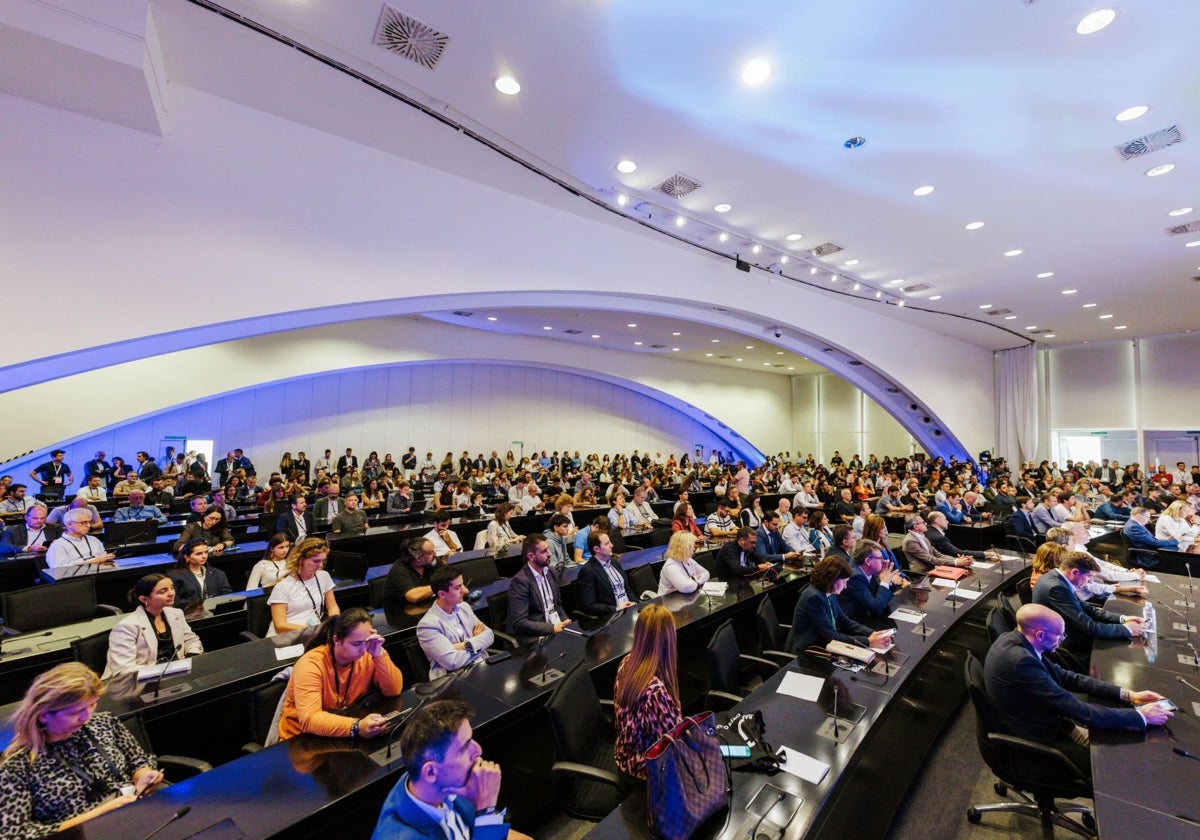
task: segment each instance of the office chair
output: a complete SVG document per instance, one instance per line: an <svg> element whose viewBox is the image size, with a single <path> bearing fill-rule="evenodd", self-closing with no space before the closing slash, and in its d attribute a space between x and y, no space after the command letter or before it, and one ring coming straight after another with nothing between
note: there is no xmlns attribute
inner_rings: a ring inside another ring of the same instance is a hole
<svg viewBox="0 0 1200 840"><path fill-rule="evenodd" d="M1005 544L1013 550L1022 555L1023 558L1028 559L1036 553L1037 545L1033 539L1015 534L1010 531L1010 525L1006 523Z"/></svg>
<svg viewBox="0 0 1200 840"><path fill-rule="evenodd" d="M506 628L509 609L509 603L507 591L493 593L487 597L487 602L489 617L488 626L493 628L494 633L499 628Z"/></svg>
<svg viewBox="0 0 1200 840"><path fill-rule="evenodd" d="M667 545L673 535L671 528L655 528L650 535L650 547L659 547Z"/></svg>
<svg viewBox="0 0 1200 840"><path fill-rule="evenodd" d="M401 644L408 673L405 674L407 684L428 682L430 678L430 663L414 634L402 640Z"/></svg>
<svg viewBox="0 0 1200 840"><path fill-rule="evenodd" d="M104 631L93 635L72 641L70 645L74 661L82 663L98 674L102 674L107 666L107 656L109 644L110 631Z"/></svg>
<svg viewBox="0 0 1200 840"><path fill-rule="evenodd" d="M967 809L967 820L977 825L985 812L1008 812L1039 818L1046 829L1057 826L1095 840L1095 822L1089 807L1078 804L1056 804L1057 799L1091 798L1093 794L1091 782L1061 751L1042 744L1002 734L998 716L985 692L982 665L972 653L968 653L964 668L964 675L976 716L977 740L981 755L998 780L994 786L998 795L1006 796L1011 792L1022 801L975 805ZM1065 813L1080 813L1082 825L1068 818Z"/></svg>
<svg viewBox="0 0 1200 840"><path fill-rule="evenodd" d="M159 754L155 751L147 733L141 713L133 713L120 718L121 723L130 731L143 749L156 757L159 769L165 772L169 781L176 782L196 776L212 769L212 765L206 761L188 756L167 755Z"/></svg>
<svg viewBox="0 0 1200 840"><path fill-rule="evenodd" d="M706 695L706 701L720 701L726 708L739 702L761 682L761 677L768 676L778 670L780 664L766 659L741 653L734 632L731 618L720 625L708 643L706 651L710 688ZM747 673L752 669L755 673L747 678L744 674L744 668Z"/></svg>
<svg viewBox="0 0 1200 840"><path fill-rule="evenodd" d="M769 597L764 597L760 602L756 615L756 622L759 640L758 656L778 661L781 666L795 660L796 656L783 650L787 634L791 629L791 625L781 624Z"/></svg>
<svg viewBox="0 0 1200 840"><path fill-rule="evenodd" d="M987 628L990 641L993 645L1001 635L1014 629L1015 625L1010 625L1007 619L1004 610L1003 612L998 605L991 608L987 615Z"/></svg>
<svg viewBox="0 0 1200 840"><path fill-rule="evenodd" d="M267 684L254 687L247 692L248 720L248 728L249 740L241 748L242 754L250 754L278 742L278 720L281 713L290 674L290 668L273 677Z"/></svg>
<svg viewBox="0 0 1200 840"><path fill-rule="evenodd" d="M98 603L95 584L95 574L83 577L67 579L53 584L46 584L4 593L0 597L0 611L8 628L22 632L29 632L91 620L100 615L119 615L123 612L117 607Z"/></svg>
<svg viewBox="0 0 1200 840"><path fill-rule="evenodd" d="M640 566L628 571L628 575L632 589L637 594L638 600L646 600L653 597L657 594L657 582L652 567L648 564Z"/></svg>
<svg viewBox="0 0 1200 840"><path fill-rule="evenodd" d="M271 614L268 602L269 594L246 598L247 630L242 631L238 634L239 638L245 641L252 641L266 637L271 624Z"/></svg>
<svg viewBox="0 0 1200 840"><path fill-rule="evenodd" d="M579 662L557 685L547 703L547 710L558 749L558 760L552 766L552 773L566 786L562 809L570 816L591 821L599 821L618 806L630 792L615 763L613 749L615 740L611 722L606 717L585 662Z"/></svg>
<svg viewBox="0 0 1200 840"><path fill-rule="evenodd" d="M1120 535L1122 545L1125 552L1125 566L1132 568L1139 568L1153 569L1159 565L1158 554L1157 550L1135 547L1125 533L1121 530Z"/></svg>
<svg viewBox="0 0 1200 840"><path fill-rule="evenodd" d="M384 574L368 580L368 604L371 609L381 609L383 606L383 600L388 576Z"/></svg>
<svg viewBox="0 0 1200 840"><path fill-rule="evenodd" d="M1029 578L1024 578L1016 584L1016 592L1019 600L1022 605L1027 604L1032 602L1032 587Z"/></svg>

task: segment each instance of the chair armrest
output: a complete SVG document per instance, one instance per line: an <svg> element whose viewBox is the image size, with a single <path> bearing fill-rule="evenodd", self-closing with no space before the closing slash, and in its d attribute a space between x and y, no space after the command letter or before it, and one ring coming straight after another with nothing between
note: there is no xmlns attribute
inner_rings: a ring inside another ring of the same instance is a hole
<svg viewBox="0 0 1200 840"><path fill-rule="evenodd" d="M569 776L591 781L595 781L607 784L621 791L625 791L625 787L618 775L587 765L570 762L555 762L551 769L553 773Z"/></svg>
<svg viewBox="0 0 1200 840"><path fill-rule="evenodd" d="M514 649L519 647L520 643L515 637L504 632L503 631L493 630L494 637L499 641L503 641L507 647Z"/></svg>
<svg viewBox="0 0 1200 840"><path fill-rule="evenodd" d="M767 649L761 651L764 657L769 657L776 664L786 665L796 659L796 654L777 650Z"/></svg>
<svg viewBox="0 0 1200 840"><path fill-rule="evenodd" d="M250 755L263 749L262 745L254 742L248 742L240 748L241 755Z"/></svg>
<svg viewBox="0 0 1200 840"><path fill-rule="evenodd" d="M706 693L706 702L710 703L715 700L723 701L721 708L723 709L731 707L741 702L744 698L730 693L718 690L711 690Z"/></svg>
<svg viewBox="0 0 1200 840"><path fill-rule="evenodd" d="M739 660L744 663L756 666L762 668L770 669L770 674L778 670L780 666L778 662L773 661L760 657L747 654L739 654Z"/></svg>
<svg viewBox="0 0 1200 840"><path fill-rule="evenodd" d="M613 708L615 705L614 701L609 699L600 699L599 702L602 706L609 708Z"/></svg>
<svg viewBox="0 0 1200 840"><path fill-rule="evenodd" d="M257 641L260 637L248 630L244 630L237 633L237 638L243 641L248 642Z"/></svg>
<svg viewBox="0 0 1200 840"><path fill-rule="evenodd" d="M168 755L158 755L157 759L158 763L163 770L186 779L208 771L212 769L212 765L206 761L186 756Z"/></svg>
<svg viewBox="0 0 1200 840"><path fill-rule="evenodd" d="M97 604L96 611L96 616L105 615L120 615L124 612L118 607L113 605L103 604Z"/></svg>

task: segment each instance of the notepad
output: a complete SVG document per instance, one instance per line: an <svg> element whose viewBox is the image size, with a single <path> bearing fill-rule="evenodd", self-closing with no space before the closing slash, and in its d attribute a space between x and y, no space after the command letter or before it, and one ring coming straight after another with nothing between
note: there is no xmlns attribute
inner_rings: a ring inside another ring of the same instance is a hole
<svg viewBox="0 0 1200 840"><path fill-rule="evenodd" d="M980 569L985 570L989 570L995 567L996 563L992 562L974 561L971 567L974 570Z"/></svg>
<svg viewBox="0 0 1200 840"><path fill-rule="evenodd" d="M703 592L708 595L720 597L725 595L728 587L727 582L717 582L711 581L703 584Z"/></svg>
<svg viewBox="0 0 1200 840"><path fill-rule="evenodd" d="M278 661L283 661L297 658L304 653L304 644L296 644L276 649L275 654Z"/></svg>
<svg viewBox="0 0 1200 840"><path fill-rule="evenodd" d="M954 588L958 586L958 582L954 580L948 580L940 578L932 578L932 585L945 588Z"/></svg>
<svg viewBox="0 0 1200 840"><path fill-rule="evenodd" d="M976 600L980 598L982 593L976 590L960 587L948 596L968 600Z"/></svg>
<svg viewBox="0 0 1200 840"><path fill-rule="evenodd" d="M174 660L164 665L155 664L139 668L137 674L137 681L149 681L184 673L189 673L193 667L190 658L182 660Z"/></svg>
<svg viewBox="0 0 1200 840"><path fill-rule="evenodd" d="M1161 583L1161 581L1156 575L1150 574L1146 574L1144 580L1145 582L1150 583Z"/></svg>
<svg viewBox="0 0 1200 840"><path fill-rule="evenodd" d="M819 784L825 777L830 769L829 765L814 758L791 748L784 746L777 752L785 759L780 769L813 784Z"/></svg>
<svg viewBox="0 0 1200 840"><path fill-rule="evenodd" d="M920 611L902 607L897 609L888 616L892 619L917 624L923 620L926 614Z"/></svg>
<svg viewBox="0 0 1200 840"><path fill-rule="evenodd" d="M784 676L776 692L812 702L817 702L826 679L797 672L788 672Z"/></svg>

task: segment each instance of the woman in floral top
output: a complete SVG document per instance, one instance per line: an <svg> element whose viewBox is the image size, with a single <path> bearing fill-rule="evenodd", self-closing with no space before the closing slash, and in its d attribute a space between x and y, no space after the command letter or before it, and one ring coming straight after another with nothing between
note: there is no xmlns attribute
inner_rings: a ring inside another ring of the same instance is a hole
<svg viewBox="0 0 1200 840"><path fill-rule="evenodd" d="M663 736L682 720L678 693L676 642L676 631L673 614L660 604L649 604L641 611L636 623L632 650L620 665L615 683L614 700L617 733L614 756L619 769L630 776L644 780L648 777L644 754Z"/></svg>
<svg viewBox="0 0 1200 840"><path fill-rule="evenodd" d="M134 737L111 713L93 711L104 689L98 675L80 663L64 663L37 677L11 719L15 735L0 764L0 838L34 838L53 834L130 803L164 778L153 757L145 752Z"/></svg>

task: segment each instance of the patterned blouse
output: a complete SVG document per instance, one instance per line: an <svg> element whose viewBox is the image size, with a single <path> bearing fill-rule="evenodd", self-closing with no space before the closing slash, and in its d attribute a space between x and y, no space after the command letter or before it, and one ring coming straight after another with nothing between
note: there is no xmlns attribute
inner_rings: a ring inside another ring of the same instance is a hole
<svg viewBox="0 0 1200 840"><path fill-rule="evenodd" d="M670 694L663 682L656 675L649 683L633 707L628 708L615 704L616 734L614 752L615 762L624 773L643 780L647 778L645 754L660 738L682 720L680 705ZM614 694L619 697L621 675L619 671Z"/></svg>
<svg viewBox="0 0 1200 840"><path fill-rule="evenodd" d="M133 773L140 768L157 768L154 756L147 754L131 733L110 713L98 712L79 730L64 740L47 744L46 750L33 761L27 751L10 757L0 765L0 838L41 838L56 832L59 823L95 807L118 793L122 785L131 784Z"/></svg>

